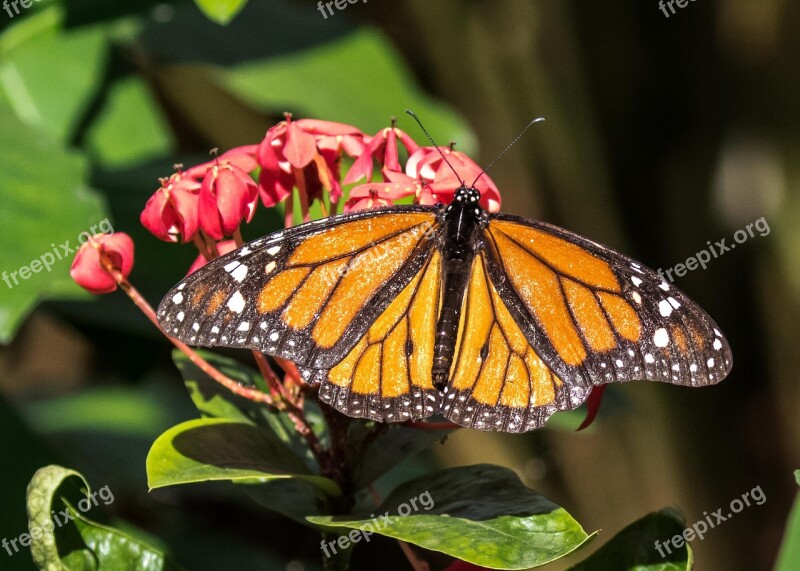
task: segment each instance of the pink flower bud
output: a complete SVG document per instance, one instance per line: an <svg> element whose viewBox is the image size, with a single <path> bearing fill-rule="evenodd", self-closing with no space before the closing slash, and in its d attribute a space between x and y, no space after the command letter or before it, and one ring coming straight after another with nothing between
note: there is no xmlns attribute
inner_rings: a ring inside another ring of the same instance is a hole
<svg viewBox="0 0 800 571"><path fill-rule="evenodd" d="M76 254L69 274L77 284L91 293L96 294L110 293L117 289L117 282L110 272L109 267L120 272L126 279L133 267L134 257L134 245L132 240L127 234L121 233L101 234L92 237L80 247Z"/></svg>
<svg viewBox="0 0 800 571"><path fill-rule="evenodd" d="M198 216L200 228L213 239L219 240L224 236L231 236L245 219L248 223L253 217L258 199L258 187L249 174L233 164L213 165L209 168L202 182L199 198Z"/></svg>
<svg viewBox="0 0 800 571"><path fill-rule="evenodd" d="M151 196L140 216L140 220L143 226L159 239L170 242L190 242L198 231L198 197L200 189L200 183L189 176L179 172L162 182L162 186Z"/></svg>

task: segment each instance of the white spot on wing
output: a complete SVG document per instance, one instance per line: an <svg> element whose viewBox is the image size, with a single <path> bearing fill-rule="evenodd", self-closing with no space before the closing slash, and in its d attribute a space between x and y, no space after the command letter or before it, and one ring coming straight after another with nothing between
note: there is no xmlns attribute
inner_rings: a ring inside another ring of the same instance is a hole
<svg viewBox="0 0 800 571"><path fill-rule="evenodd" d="M662 348L668 346L670 339L667 330L663 328L660 328L655 331L653 338L653 341L656 346Z"/></svg>
<svg viewBox="0 0 800 571"><path fill-rule="evenodd" d="M668 317L673 311L673 306L666 300L661 300L658 305L659 311L662 317Z"/></svg>
<svg viewBox="0 0 800 571"><path fill-rule="evenodd" d="M282 246L280 245L276 245L266 250L267 254L268 254L272 256L276 255L281 250Z"/></svg>
<svg viewBox="0 0 800 571"><path fill-rule="evenodd" d="M232 277L237 281L241 283L245 278L248 272L248 268L245 264L241 264L231 273Z"/></svg>
<svg viewBox="0 0 800 571"><path fill-rule="evenodd" d="M634 277L631 277L631 281L634 285L634 286L638 287L643 283L641 279L636 276L632 276Z"/></svg>
<svg viewBox="0 0 800 571"><path fill-rule="evenodd" d="M231 297L226 306L232 311L236 313L241 313L244 309L246 304L245 300L240 291L237 290Z"/></svg>
<svg viewBox="0 0 800 571"><path fill-rule="evenodd" d="M230 273L237 268L240 264L241 263L237 260L233 260L235 261L230 262L224 266L224 270L229 273Z"/></svg>
<svg viewBox="0 0 800 571"><path fill-rule="evenodd" d="M713 343L713 347L715 350L719 350L722 348L722 344L720 340L717 338L716 338Z"/></svg>
<svg viewBox="0 0 800 571"><path fill-rule="evenodd" d="M183 293L178 292L180 293L175 294L172 299L173 303L178 304L182 303L184 299Z"/></svg>
<svg viewBox="0 0 800 571"><path fill-rule="evenodd" d="M662 289L662 290L667 291L669 290L669 286L666 282L662 281L662 283L658 285L660 286L658 287Z"/></svg>
<svg viewBox="0 0 800 571"><path fill-rule="evenodd" d="M642 303L642 299L640 294L637 292L632 292L632 297L637 304L641 304Z"/></svg>

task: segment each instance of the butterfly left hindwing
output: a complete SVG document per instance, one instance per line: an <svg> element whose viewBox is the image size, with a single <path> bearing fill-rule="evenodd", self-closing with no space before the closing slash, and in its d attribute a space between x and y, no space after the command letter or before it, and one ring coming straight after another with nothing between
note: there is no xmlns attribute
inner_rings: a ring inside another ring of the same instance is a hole
<svg viewBox="0 0 800 571"><path fill-rule="evenodd" d="M422 268L375 321L343 360L328 370L302 370L304 377L311 382L320 382L320 399L346 414L381 421L396 421L427 417L439 411L441 395L434 387L432 379L433 349L441 295L442 259L438 250L432 249Z"/></svg>

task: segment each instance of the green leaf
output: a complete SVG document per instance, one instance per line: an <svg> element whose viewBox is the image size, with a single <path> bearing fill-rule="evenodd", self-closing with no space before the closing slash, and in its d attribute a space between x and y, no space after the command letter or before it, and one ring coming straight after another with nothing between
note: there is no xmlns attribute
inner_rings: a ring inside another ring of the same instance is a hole
<svg viewBox="0 0 800 571"><path fill-rule="evenodd" d="M168 154L173 147L174 142L168 125L143 79L131 77L119 81L110 88L103 108L87 133L87 145L93 157L106 168L120 168L134 165L143 161Z"/></svg>
<svg viewBox="0 0 800 571"><path fill-rule="evenodd" d="M315 460L303 437L297 433L293 423L285 413L271 410L262 404L254 402L234 394L219 384L191 362L181 351L174 350L173 359L181 373L194 404L204 416L246 422L264 427L270 436L283 443L299 458L303 459L309 468L315 467ZM254 387L266 392L268 388L260 373L234 360L220 356L210 352L200 351L200 355L213 366L227 376L247 386ZM307 410L307 417L314 414L314 410Z"/></svg>
<svg viewBox="0 0 800 571"><path fill-rule="evenodd" d="M90 493L88 484L80 473L59 466L51 465L37 471L28 486L27 501L32 556L38 568L50 571L73 571L103 569L127 569L141 571L160 571L180 569L160 552L144 543L117 530L94 522L85 517L84 513L98 503L113 501L113 495ZM63 483L71 479L77 479L84 489L85 497L78 502L78 510L60 494ZM64 506L70 512L71 520L61 513Z"/></svg>
<svg viewBox="0 0 800 571"><path fill-rule="evenodd" d="M405 460L414 456L434 443L443 441L453 430L421 430L395 425L389 425L371 442L365 440L371 433L372 423L361 421L351 423L348 435L348 457L352 458L353 472L352 479L356 489L361 489L371 484L381 476Z"/></svg>
<svg viewBox="0 0 800 571"><path fill-rule="evenodd" d="M233 393L215 381L188 359L184 353L176 349L172 354L173 359L181 374L194 404L204 416L215 418L246 422L254 424L262 420L261 412L264 407ZM200 355L214 367L230 378L248 386L265 390L266 388L260 376L253 370L242 365L235 360L204 351L199 351Z"/></svg>
<svg viewBox="0 0 800 571"><path fill-rule="evenodd" d="M306 519L310 516L331 514L330 497L318 487L298 478L291 479L278 479L257 485L248 485L244 487L245 493L258 504L283 515L299 523L317 529Z"/></svg>
<svg viewBox="0 0 800 571"><path fill-rule="evenodd" d="M229 23L246 5L248 0L194 0L203 13L210 19L222 25Z"/></svg>
<svg viewBox="0 0 800 571"><path fill-rule="evenodd" d="M516 475L509 469L486 464L446 469L408 482L396 488L376 511L376 518L363 514L309 517L309 521L328 528L346 528L372 532L406 541L427 549L442 552L474 564L495 569L523 569L539 566L562 557L583 545L589 538L582 528L565 510L538 493L525 487ZM388 515L390 522L380 515Z"/></svg>
<svg viewBox="0 0 800 571"><path fill-rule="evenodd" d="M683 541L680 548L674 547L672 543L665 547L664 543L676 536L680 536L686 527L683 517L674 509L666 508L647 515L626 527L588 558L582 562L572 567L569 571L688 571L692 569L693 561L692 552L687 542ZM656 541L661 545L661 553L656 547Z"/></svg>
<svg viewBox="0 0 800 571"><path fill-rule="evenodd" d="M788 519L786 529L775 570L776 571L792 571L800 569L800 492L798 492ZM800 470L796 470L794 474L797 484L800 485Z"/></svg>
<svg viewBox="0 0 800 571"><path fill-rule="evenodd" d="M278 112L293 111L297 118L308 116L356 125L370 135L389 125L390 117L397 116L400 127L409 132L413 138L427 145L414 122L404 114L405 109L412 109L420 116L433 137L442 145L455 140L460 151L471 152L477 147L475 137L463 119L442 103L431 98L420 89L399 55L389 47L390 43L374 28L364 27L343 38L278 58L247 63L221 73L220 78L229 88L254 105Z"/></svg>
<svg viewBox="0 0 800 571"><path fill-rule="evenodd" d="M154 442L146 461L149 487L153 489L172 485L207 481L226 480L245 483L259 483L280 478L300 478L312 483L331 495L338 495L342 492L332 480L311 474L303 462L282 445L273 439L261 428L242 422L233 422L222 419L198 419L183 423L168 430Z"/></svg>
<svg viewBox="0 0 800 571"><path fill-rule="evenodd" d="M9 343L24 318L40 300L47 298L73 298L87 295L70 279L69 268L82 231L97 233L111 228L103 202L86 184L88 177L86 161L79 154L66 150L46 135L21 123L0 101L0 147L5 151L0 165L0 226L10 239L0 250L0 330L0 343Z"/></svg>
<svg viewBox="0 0 800 571"><path fill-rule="evenodd" d="M102 27L86 27L64 31L58 9L54 7L23 19L0 39L0 96L6 100L18 118L28 125L37 127L59 141L66 142L74 131L100 83L108 52L106 33ZM6 34L11 34L10 40L5 39Z"/></svg>

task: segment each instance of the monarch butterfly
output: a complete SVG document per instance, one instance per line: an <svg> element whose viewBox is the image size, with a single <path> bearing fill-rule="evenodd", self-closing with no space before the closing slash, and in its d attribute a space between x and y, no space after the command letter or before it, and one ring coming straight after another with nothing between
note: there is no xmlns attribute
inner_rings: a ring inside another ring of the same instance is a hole
<svg viewBox="0 0 800 571"><path fill-rule="evenodd" d="M184 279L166 295L157 312L164 331L190 344L249 348L295 361L307 382L320 384L319 398L345 414L382 421L398 421L441 414L458 424L483 430L522 432L542 426L553 412L577 408L596 385L642 379L699 387L721 381L731 369L732 357L728 343L712 319L683 293L634 260L557 226L514 216L488 213L479 205L480 191L462 184L449 206L399 206L345 214L311 222L257 239L219 258Z"/></svg>

